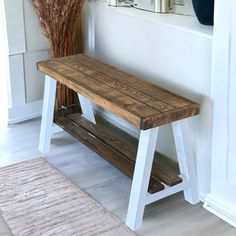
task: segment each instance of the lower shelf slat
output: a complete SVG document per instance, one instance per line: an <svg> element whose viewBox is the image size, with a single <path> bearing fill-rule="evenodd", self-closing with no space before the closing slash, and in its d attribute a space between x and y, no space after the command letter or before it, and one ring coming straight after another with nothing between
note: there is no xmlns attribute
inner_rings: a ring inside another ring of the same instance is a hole
<svg viewBox="0 0 236 236"><path fill-rule="evenodd" d="M113 148L118 152L119 152L127 158L134 164L136 160L137 148L134 147L126 144L125 142L117 138L105 131L97 125L94 124L88 121L79 114L75 112L75 114L70 115L67 117L77 125L82 127L88 131L100 140ZM160 167L157 163L153 162L152 171L152 176L165 184L170 187L178 184L182 182L182 180L177 174L170 170L163 167Z"/></svg>
<svg viewBox="0 0 236 236"><path fill-rule="evenodd" d="M76 138L91 149L113 165L126 175L132 179L133 175L135 163L131 161L111 147L100 140L92 134L83 128L73 123L70 119L66 118L59 118L55 120L55 123L61 127L66 131ZM159 182L159 181L152 177L151 177L148 191L150 192L148 193L155 193L164 189L164 185Z"/></svg>
<svg viewBox="0 0 236 236"><path fill-rule="evenodd" d="M94 124L84 118L78 113L61 118L58 118L54 121L65 130L80 141L86 145L117 168L126 175L132 179L133 175L135 165L137 149L135 147L128 145L119 139L113 136L97 125ZM150 178L149 189L149 193L155 193L164 189L164 186L161 182L168 186L173 186L178 184L182 182L182 180L177 174L170 170L159 166L157 163L153 162L152 173Z"/></svg>

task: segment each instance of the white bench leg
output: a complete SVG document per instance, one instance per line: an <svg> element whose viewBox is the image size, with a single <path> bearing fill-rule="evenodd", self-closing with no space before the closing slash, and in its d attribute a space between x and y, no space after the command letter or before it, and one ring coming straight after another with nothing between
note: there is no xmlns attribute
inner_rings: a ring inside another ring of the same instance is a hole
<svg viewBox="0 0 236 236"><path fill-rule="evenodd" d="M155 151L158 132L158 128L153 128L145 131L141 130L138 149L136 162L131 191L130 196L128 211L126 221L127 226L133 230L136 230L141 227L146 201L147 196L148 188L151 172L153 161Z"/></svg>
<svg viewBox="0 0 236 236"><path fill-rule="evenodd" d="M196 169L195 171L194 157L192 147L191 137L188 125L188 123L187 118L183 120L177 121L173 123L172 124L173 132L179 165L181 174L186 177L188 182L190 182L189 187L184 190L185 201L186 200L192 204L196 204L199 202L199 198L197 184Z"/></svg>
<svg viewBox="0 0 236 236"><path fill-rule="evenodd" d="M41 128L40 132L39 149L42 153L46 153L49 152L51 140L51 138L53 130L53 119L55 102L56 90L57 81L48 76L46 76L45 79L45 83L44 98L42 116Z"/></svg>
<svg viewBox="0 0 236 236"><path fill-rule="evenodd" d="M78 95L82 111L84 117L88 120L95 124L96 124L96 122L93 110L92 104L90 100L83 96L78 93Z"/></svg>

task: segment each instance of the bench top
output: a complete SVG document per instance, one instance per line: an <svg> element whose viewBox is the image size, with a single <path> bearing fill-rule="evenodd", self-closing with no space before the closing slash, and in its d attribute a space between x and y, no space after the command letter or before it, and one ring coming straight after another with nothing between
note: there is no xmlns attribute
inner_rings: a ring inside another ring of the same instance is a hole
<svg viewBox="0 0 236 236"><path fill-rule="evenodd" d="M199 104L166 90L145 80L139 78L126 72L122 71L100 61L82 54L75 55L41 62L37 64L38 70L51 77L91 100L102 107L133 124L134 126L143 130L163 125L182 119L199 114L200 108Z"/></svg>

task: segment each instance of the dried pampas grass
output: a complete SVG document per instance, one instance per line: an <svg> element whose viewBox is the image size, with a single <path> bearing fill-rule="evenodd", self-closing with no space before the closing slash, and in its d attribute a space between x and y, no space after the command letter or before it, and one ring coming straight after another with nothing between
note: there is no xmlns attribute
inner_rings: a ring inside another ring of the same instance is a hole
<svg viewBox="0 0 236 236"><path fill-rule="evenodd" d="M35 9L41 28L42 33L47 37L50 43L50 53L52 58L57 57L61 57L71 55L76 53L78 45L76 41L78 37L80 18L83 5L84 5L85 0L31 0L33 8ZM66 87L60 84L57 91L57 107L60 108L63 106L67 106L75 103L76 96L74 92Z"/></svg>

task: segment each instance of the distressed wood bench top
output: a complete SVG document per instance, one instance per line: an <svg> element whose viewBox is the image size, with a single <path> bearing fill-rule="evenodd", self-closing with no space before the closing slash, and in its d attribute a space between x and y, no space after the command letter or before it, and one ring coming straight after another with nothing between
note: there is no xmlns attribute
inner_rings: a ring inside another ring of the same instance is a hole
<svg viewBox="0 0 236 236"><path fill-rule="evenodd" d="M115 68L102 62L84 55L85 54L79 54L73 56L58 58L52 60L44 61L37 63L38 70L53 78L96 103L97 104L129 122L134 125L134 126L143 130L163 125L178 120L193 116L199 114L200 106L196 103L173 93L142 79Z"/></svg>

